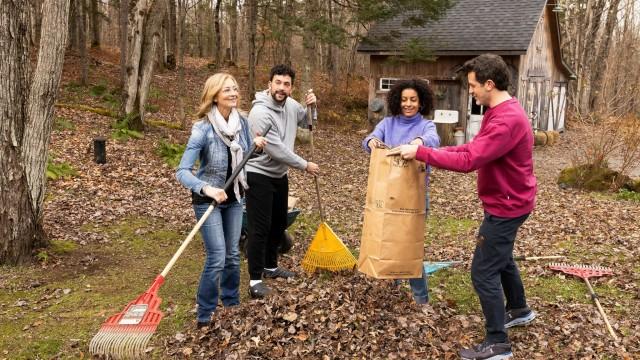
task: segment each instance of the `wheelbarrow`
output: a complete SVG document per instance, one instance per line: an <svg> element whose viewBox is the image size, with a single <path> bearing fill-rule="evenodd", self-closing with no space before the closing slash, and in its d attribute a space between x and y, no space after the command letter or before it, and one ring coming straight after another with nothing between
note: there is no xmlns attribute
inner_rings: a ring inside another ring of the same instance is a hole
<svg viewBox="0 0 640 360"><path fill-rule="evenodd" d="M246 257L247 244L248 230L248 223L247 218L246 207L243 200L243 213L241 235L239 243L239 247L244 256ZM289 252L293 245L293 236L289 234L285 229L278 251L281 255ZM295 220L300 213L300 209L293 207L289 207L287 215L287 228L295 222Z"/></svg>

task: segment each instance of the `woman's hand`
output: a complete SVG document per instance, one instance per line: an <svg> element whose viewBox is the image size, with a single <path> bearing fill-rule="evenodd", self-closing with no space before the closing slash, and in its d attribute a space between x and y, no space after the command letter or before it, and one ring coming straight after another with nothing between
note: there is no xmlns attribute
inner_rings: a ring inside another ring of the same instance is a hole
<svg viewBox="0 0 640 360"><path fill-rule="evenodd" d="M258 149L263 149L267 142L266 138L261 136L256 136L253 140L254 143Z"/></svg>
<svg viewBox="0 0 640 360"><path fill-rule="evenodd" d="M370 149L379 148L384 148L386 147L383 142L376 138L372 138L367 143Z"/></svg>
<svg viewBox="0 0 640 360"><path fill-rule="evenodd" d="M409 143L409 144L414 145L424 145L423 140L420 138L416 138Z"/></svg>
<svg viewBox="0 0 640 360"><path fill-rule="evenodd" d="M223 202L227 199L227 195L225 191L222 189L214 187L209 185L205 185L202 190L205 196L206 196L213 199L218 203L222 203Z"/></svg>

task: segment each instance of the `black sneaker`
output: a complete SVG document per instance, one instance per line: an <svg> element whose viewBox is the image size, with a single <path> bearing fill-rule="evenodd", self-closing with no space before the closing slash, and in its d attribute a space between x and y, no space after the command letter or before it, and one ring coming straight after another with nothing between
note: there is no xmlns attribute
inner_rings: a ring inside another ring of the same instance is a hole
<svg viewBox="0 0 640 360"><path fill-rule="evenodd" d="M259 283L249 287L249 293L250 297L254 299L258 299L263 298L269 295L272 291L267 285L262 282Z"/></svg>
<svg viewBox="0 0 640 360"><path fill-rule="evenodd" d="M464 349L459 352L460 357L464 360L496 360L511 359L513 356L510 343L498 343L490 344L485 341L468 349Z"/></svg>
<svg viewBox="0 0 640 360"><path fill-rule="evenodd" d="M197 324L197 329L201 329L205 327L209 327L211 326L211 322L210 321L208 322L202 322L198 321Z"/></svg>
<svg viewBox="0 0 640 360"><path fill-rule="evenodd" d="M533 321L536 317L536 313L526 306L525 308L513 309L506 311L505 316L505 328L509 328L519 326L523 326Z"/></svg>
<svg viewBox="0 0 640 360"><path fill-rule="evenodd" d="M263 274L264 278L268 279L279 278L291 278L295 277L296 274L293 272L280 267L279 267L274 270L270 270L264 269Z"/></svg>

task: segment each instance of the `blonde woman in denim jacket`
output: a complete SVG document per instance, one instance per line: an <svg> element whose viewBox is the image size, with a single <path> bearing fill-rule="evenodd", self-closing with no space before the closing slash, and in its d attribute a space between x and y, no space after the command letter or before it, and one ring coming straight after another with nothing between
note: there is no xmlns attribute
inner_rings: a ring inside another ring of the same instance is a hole
<svg viewBox="0 0 640 360"><path fill-rule="evenodd" d="M230 74L218 73L206 79L198 114L200 120L193 125L190 137L176 174L178 181L185 187L191 190L192 202L196 218L200 220L214 198L218 204L202 226L200 231L204 242L206 258L197 293L197 328L209 325L219 299L225 307L239 304L240 261L238 245L242 226L242 209L241 200L247 187L245 174L243 170L235 180L232 187L226 191L222 188L235 167L250 149L251 141L255 142L257 147L262 148L267 142L261 135L252 139L247 121L237 111L239 96L237 81ZM192 171L197 160L200 164L194 175Z"/></svg>

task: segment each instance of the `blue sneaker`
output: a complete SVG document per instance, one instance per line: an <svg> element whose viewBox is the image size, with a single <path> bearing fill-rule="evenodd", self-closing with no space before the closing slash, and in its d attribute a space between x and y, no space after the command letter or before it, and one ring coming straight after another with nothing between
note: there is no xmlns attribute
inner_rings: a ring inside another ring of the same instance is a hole
<svg viewBox="0 0 640 360"><path fill-rule="evenodd" d="M529 308L525 307L520 309L513 309L506 311L505 316L505 328L509 328L519 326L523 326L528 324L532 322L536 317L536 313Z"/></svg>

